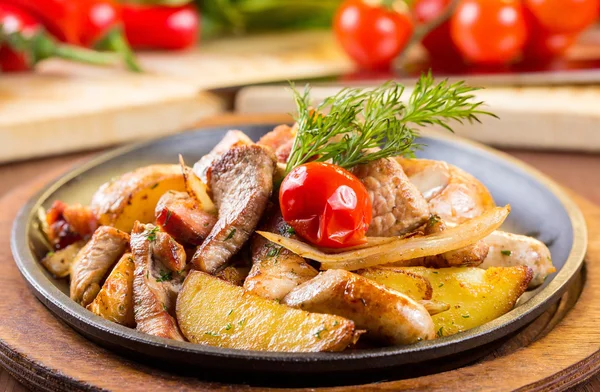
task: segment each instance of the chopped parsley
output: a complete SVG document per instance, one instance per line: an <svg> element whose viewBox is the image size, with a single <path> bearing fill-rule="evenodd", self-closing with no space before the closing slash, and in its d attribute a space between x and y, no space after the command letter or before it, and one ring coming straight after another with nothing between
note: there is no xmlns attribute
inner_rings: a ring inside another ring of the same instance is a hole
<svg viewBox="0 0 600 392"><path fill-rule="evenodd" d="M468 318L471 316L469 315L462 315L462 318Z"/></svg>
<svg viewBox="0 0 600 392"><path fill-rule="evenodd" d="M443 333L443 326L439 328L436 334L438 338L439 337L443 337L444 336Z"/></svg>
<svg viewBox="0 0 600 392"><path fill-rule="evenodd" d="M168 223L172 215L172 211L171 210L167 210L167 213L166 218L164 224L165 227Z"/></svg>
<svg viewBox="0 0 600 392"><path fill-rule="evenodd" d="M158 282L170 281L172 278L172 273L169 271L160 271L160 276L155 280Z"/></svg>
<svg viewBox="0 0 600 392"><path fill-rule="evenodd" d="M438 286L438 288L440 288L444 286L444 283L440 283Z"/></svg>
<svg viewBox="0 0 600 392"><path fill-rule="evenodd" d="M227 316L229 316L233 313L233 309L231 309L227 314Z"/></svg>
<svg viewBox="0 0 600 392"><path fill-rule="evenodd" d="M333 325L334 327L339 325L339 322L336 320Z"/></svg>
<svg viewBox="0 0 600 392"><path fill-rule="evenodd" d="M511 256L512 252L509 250L501 250L501 254L505 256Z"/></svg>
<svg viewBox="0 0 600 392"><path fill-rule="evenodd" d="M327 328L323 327L325 328L323 328L315 333L314 335L317 339L321 339L321 333L325 332L326 330L327 332Z"/></svg>
<svg viewBox="0 0 600 392"><path fill-rule="evenodd" d="M155 183L150 189L154 189L158 187L159 185L159 183Z"/></svg>
<svg viewBox="0 0 600 392"><path fill-rule="evenodd" d="M220 336L219 334L214 332L208 331L206 333L205 331L205 335L213 336L216 337Z"/></svg>
<svg viewBox="0 0 600 392"><path fill-rule="evenodd" d="M147 238L150 242L154 242L156 239L156 234L159 230L159 227L156 226L151 229L147 231Z"/></svg>
<svg viewBox="0 0 600 392"><path fill-rule="evenodd" d="M434 274L438 274L438 272L437 271L433 271Z"/></svg>
<svg viewBox="0 0 600 392"><path fill-rule="evenodd" d="M437 215L431 215L427 223L427 227L432 227L436 224L440 222L441 218Z"/></svg>
<svg viewBox="0 0 600 392"><path fill-rule="evenodd" d="M241 319L238 323L239 326L243 326L246 320L244 317L243 319Z"/></svg>
<svg viewBox="0 0 600 392"><path fill-rule="evenodd" d="M230 331L228 330L232 329L232 324L230 323L228 323L225 328L226 331Z"/></svg>
<svg viewBox="0 0 600 392"><path fill-rule="evenodd" d="M281 250L281 246L271 246L268 248L270 248L268 252L267 253L267 257L276 257L280 254Z"/></svg>
<svg viewBox="0 0 600 392"><path fill-rule="evenodd" d="M233 228L224 240L225 241L230 240L235 235L236 231L236 230L237 229Z"/></svg>
<svg viewBox="0 0 600 392"><path fill-rule="evenodd" d="M164 311L168 311L168 309L166 305L167 304L162 303L164 304L162 304L163 308Z"/></svg>
<svg viewBox="0 0 600 392"><path fill-rule="evenodd" d="M51 251L47 253L46 256L47 257L51 257L55 255L55 252Z"/></svg>

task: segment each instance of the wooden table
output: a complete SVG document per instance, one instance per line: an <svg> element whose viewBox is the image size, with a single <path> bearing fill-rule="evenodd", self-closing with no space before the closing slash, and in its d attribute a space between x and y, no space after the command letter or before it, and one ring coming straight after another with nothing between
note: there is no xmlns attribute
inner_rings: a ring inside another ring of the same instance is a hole
<svg viewBox="0 0 600 392"><path fill-rule="evenodd" d="M597 204L600 204L600 155L569 153L544 152L508 150L510 154L526 162L542 171L563 185L568 187ZM4 165L0 165L0 198L15 187L39 175L42 170L47 171L88 158L98 153L98 151L80 153ZM257 122L261 120L271 122L284 122L289 121L289 117L280 115L240 116L225 115L203 121L200 125L222 125L243 122ZM0 368L0 392L19 392L27 390L22 386L5 371ZM600 390L600 374L573 390L579 392Z"/></svg>

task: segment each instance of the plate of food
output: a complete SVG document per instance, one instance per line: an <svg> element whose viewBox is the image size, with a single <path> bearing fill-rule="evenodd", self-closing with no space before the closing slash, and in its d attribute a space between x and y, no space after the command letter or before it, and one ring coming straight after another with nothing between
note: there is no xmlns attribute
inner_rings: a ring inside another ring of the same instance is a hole
<svg viewBox="0 0 600 392"><path fill-rule="evenodd" d="M308 92L291 91L297 103L296 123L201 129L114 150L84 164L48 185L25 204L13 225L12 248L17 265L34 294L61 320L96 343L143 360L222 370L290 374L329 374L333 372L368 372L401 367L471 351L509 335L533 320L561 296L581 267L586 248L586 227L581 212L561 188L543 175L503 153L425 127L433 124L451 130L452 121L475 121L489 114L481 102L473 102L472 88L460 83L437 82L425 74L409 95L400 84L388 83L374 89L346 89L315 106Z"/></svg>

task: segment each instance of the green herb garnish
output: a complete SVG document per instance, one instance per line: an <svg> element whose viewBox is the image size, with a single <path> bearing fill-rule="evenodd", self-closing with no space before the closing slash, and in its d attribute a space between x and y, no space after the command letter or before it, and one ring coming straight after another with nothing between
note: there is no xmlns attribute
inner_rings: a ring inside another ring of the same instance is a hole
<svg viewBox="0 0 600 392"><path fill-rule="evenodd" d="M383 158L395 156L412 156L419 147L414 141L419 134L418 127L430 125L438 125L452 132L448 122L452 120L459 122L479 122L478 115L494 115L480 109L482 102L473 101L473 92L479 89L467 86L462 82L450 83L446 80L436 84L430 72L421 76L407 100L401 99L406 87L394 82L388 82L372 90L349 88L344 89L337 94L327 98L315 108L311 108L310 90L308 85L301 94L291 85L297 109L298 130L286 168L287 173L295 167L312 160L321 161L329 161L344 168L348 168Z"/></svg>
<svg viewBox="0 0 600 392"><path fill-rule="evenodd" d="M427 227L432 227L436 224L440 222L441 218L437 215L431 215L427 223Z"/></svg>
<svg viewBox="0 0 600 392"><path fill-rule="evenodd" d="M281 250L281 247L279 246L271 246L268 252L267 253L267 257L276 257L280 254Z"/></svg>
<svg viewBox="0 0 600 392"><path fill-rule="evenodd" d="M159 227L156 226L149 230L148 230L146 235L148 240L153 243L156 239L156 234L159 230Z"/></svg>
<svg viewBox="0 0 600 392"><path fill-rule="evenodd" d="M227 329L227 331L231 329L232 328L232 324L230 323L228 323L225 328L226 331Z"/></svg>
<svg viewBox="0 0 600 392"><path fill-rule="evenodd" d="M463 318L468 318L471 316L469 315L462 315Z"/></svg>
<svg viewBox="0 0 600 392"><path fill-rule="evenodd" d="M160 275L156 280L156 282L160 282L169 281L172 279L172 275L171 271L160 271Z"/></svg>
<svg viewBox="0 0 600 392"><path fill-rule="evenodd" d="M205 335L213 336L216 337L220 336L219 334L214 332L208 331L206 333L205 331Z"/></svg>
<svg viewBox="0 0 600 392"><path fill-rule="evenodd" d="M444 283L440 283L438 286L438 288L440 288L444 286Z"/></svg>
<svg viewBox="0 0 600 392"><path fill-rule="evenodd" d="M235 235L236 231L236 230L237 229L233 228L224 240L225 241L226 241L230 239Z"/></svg>
<svg viewBox="0 0 600 392"><path fill-rule="evenodd" d="M512 252L509 250L501 250L501 254L507 256L511 256Z"/></svg>
<svg viewBox="0 0 600 392"><path fill-rule="evenodd" d="M436 334L439 337L443 337L443 326L439 328Z"/></svg>

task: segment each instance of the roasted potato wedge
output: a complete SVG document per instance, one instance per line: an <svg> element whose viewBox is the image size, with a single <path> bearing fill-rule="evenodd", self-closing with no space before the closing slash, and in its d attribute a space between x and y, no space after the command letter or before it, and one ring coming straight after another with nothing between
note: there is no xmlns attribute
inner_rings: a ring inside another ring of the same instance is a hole
<svg viewBox="0 0 600 392"><path fill-rule="evenodd" d="M91 207L98 218L101 225L109 225L126 232L130 232L136 220L146 224L154 221L156 204L162 195L169 190L184 191L185 187L183 176L179 165L158 164L143 167L127 173L102 185L92 198Z"/></svg>
<svg viewBox="0 0 600 392"><path fill-rule="evenodd" d="M493 267L486 270L473 267L460 267L437 269L421 267L405 267L400 269L425 278L431 283L433 290L432 300L449 304L451 309L432 316L435 326L436 333L438 337L450 335L476 327L497 318L511 310L518 299L526 289L532 277L532 270L523 266L516 266L512 267ZM390 286L397 290L403 290L397 286Z"/></svg>
<svg viewBox="0 0 600 392"><path fill-rule="evenodd" d="M131 253L125 253L121 258L108 277L103 286L93 302L88 305L87 309L100 316L106 319L128 327L135 327L133 300L133 283L135 264Z"/></svg>
<svg viewBox="0 0 600 392"><path fill-rule="evenodd" d="M300 352L340 351L347 347L355 339L355 326L353 322L342 317L324 314L316 314L288 307L272 301L248 293L240 287L232 285L220 279L198 271L193 271L187 277L177 300L176 312L180 328L184 335L190 342L237 349L271 351Z"/></svg>
<svg viewBox="0 0 600 392"><path fill-rule="evenodd" d="M356 271L356 273L362 276L394 290L404 294L416 300L432 300L433 289L428 279L422 276L405 270L402 268L385 267L387 268L372 268Z"/></svg>
<svg viewBox="0 0 600 392"><path fill-rule="evenodd" d="M54 252L50 252L41 260L41 264L56 278L62 278L67 277L70 273L71 264L72 264L76 257L78 252L82 249L86 242L84 241L78 241L62 249Z"/></svg>

